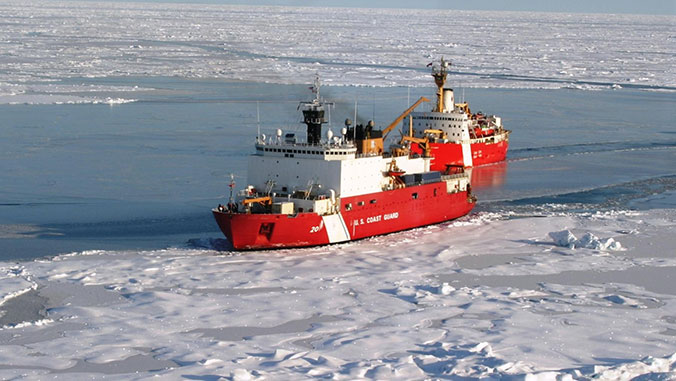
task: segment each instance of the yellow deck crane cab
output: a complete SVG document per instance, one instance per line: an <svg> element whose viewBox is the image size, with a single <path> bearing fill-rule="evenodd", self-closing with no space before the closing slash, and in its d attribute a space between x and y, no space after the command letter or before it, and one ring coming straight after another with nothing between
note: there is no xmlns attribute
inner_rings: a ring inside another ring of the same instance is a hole
<svg viewBox="0 0 676 381"><path fill-rule="evenodd" d="M403 136L400 142L401 145L405 145L407 142L410 143L414 143L418 144L423 152L424 157L430 157L430 152L429 139L426 135L424 138L417 138L409 136Z"/></svg>
<svg viewBox="0 0 676 381"><path fill-rule="evenodd" d="M425 97L420 97L417 101L392 122L382 131L381 136L377 136L371 137L369 133L366 133L363 139L355 141L357 147L358 153L365 154L381 154L383 151L384 141L389 133L407 116L418 106L423 102L431 102ZM367 126L367 132L370 132L373 127L372 121Z"/></svg>

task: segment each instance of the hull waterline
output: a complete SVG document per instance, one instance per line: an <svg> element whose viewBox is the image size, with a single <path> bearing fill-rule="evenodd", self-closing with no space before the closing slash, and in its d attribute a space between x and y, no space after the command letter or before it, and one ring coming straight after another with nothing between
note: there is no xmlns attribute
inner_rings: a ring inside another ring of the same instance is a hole
<svg viewBox="0 0 676 381"><path fill-rule="evenodd" d="M366 238L438 223L458 218L469 213L475 205L475 199L467 192L447 193L446 183L441 182L425 185L347 198L341 201L341 212L322 216L316 213L299 213L287 215L267 213L255 214L222 212L217 210L212 211L219 226L235 249L244 250L316 246Z"/></svg>

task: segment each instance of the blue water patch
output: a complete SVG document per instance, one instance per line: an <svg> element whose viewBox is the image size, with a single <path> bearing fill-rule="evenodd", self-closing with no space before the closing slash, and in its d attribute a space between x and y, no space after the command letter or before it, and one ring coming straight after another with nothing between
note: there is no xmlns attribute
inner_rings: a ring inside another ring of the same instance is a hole
<svg viewBox="0 0 676 381"><path fill-rule="evenodd" d="M271 137L277 128L303 136L305 131L296 108L299 101L312 98L307 86L165 78L74 78L65 82L147 88L132 95L136 102L119 104L38 104L0 105L0 134L0 260L19 260L74 251L97 249L151 249L180 246L199 247L199 243L223 238L211 216L210 208L227 200L229 175L234 174L237 188L246 186L246 165L257 129ZM456 89L456 99L468 101L472 110L501 116L506 127L512 130L507 163L474 169L473 189L479 198L479 209L500 204L500 208L533 208L544 203L585 204L591 208L616 207L674 207L654 194L672 194L676 172L675 94L624 89L615 91ZM433 97L433 88L322 87L322 95L336 105L331 111L329 127L337 134L348 116L362 122L374 119L378 127L386 126L420 96ZM125 93L106 93L99 96L118 98ZM399 134L393 131L389 142L394 142Z"/></svg>

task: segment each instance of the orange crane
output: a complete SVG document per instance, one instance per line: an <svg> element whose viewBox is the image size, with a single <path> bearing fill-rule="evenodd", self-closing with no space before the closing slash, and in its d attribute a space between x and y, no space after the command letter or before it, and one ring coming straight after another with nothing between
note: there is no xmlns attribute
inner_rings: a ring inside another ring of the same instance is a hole
<svg viewBox="0 0 676 381"><path fill-rule="evenodd" d="M418 144L423 151L425 157L429 157L431 151L430 142L430 138L445 138L445 135L443 131L438 129L425 129L423 138L417 138L413 136L401 136L400 144L405 146L406 142L414 143Z"/></svg>
<svg viewBox="0 0 676 381"><path fill-rule="evenodd" d="M430 155L430 151L431 147L429 145L429 139L426 135L424 138L417 138L409 136L403 136L400 144L404 144L406 142L416 143L420 146L423 151L425 157L429 157Z"/></svg>
<svg viewBox="0 0 676 381"><path fill-rule="evenodd" d="M263 196L265 197L251 198L242 200L242 204L246 206L246 205L255 203L259 203L263 205L268 205L272 204L272 198L269 196Z"/></svg>
<svg viewBox="0 0 676 381"><path fill-rule="evenodd" d="M356 141L358 153L365 154L379 154L383 152L384 141L387 135L391 131L422 102L429 102L429 99L422 97L405 111L382 131L382 136L375 138L367 138L362 140Z"/></svg>
<svg viewBox="0 0 676 381"><path fill-rule="evenodd" d="M419 105L423 102L430 102L430 100L423 96L418 99L414 104L405 111L398 117L389 125L384 129L382 135L384 141L388 134L393 129L407 116Z"/></svg>

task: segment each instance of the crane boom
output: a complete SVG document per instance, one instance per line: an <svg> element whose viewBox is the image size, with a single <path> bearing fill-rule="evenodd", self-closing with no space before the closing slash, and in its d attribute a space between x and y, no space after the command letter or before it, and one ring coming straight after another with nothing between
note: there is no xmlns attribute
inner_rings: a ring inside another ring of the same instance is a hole
<svg viewBox="0 0 676 381"><path fill-rule="evenodd" d="M244 205L256 203L259 203L263 205L267 205L272 204L272 198L269 196L265 196L263 197L254 198L246 199L242 200L242 204Z"/></svg>
<svg viewBox="0 0 676 381"><path fill-rule="evenodd" d="M393 129L407 116L419 105L423 102L430 102L430 100L423 96L422 96L410 107L405 111L389 125L384 129L382 135L384 140L389 132Z"/></svg>

